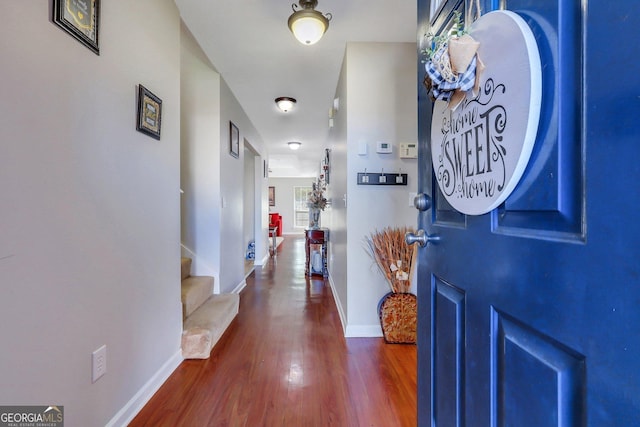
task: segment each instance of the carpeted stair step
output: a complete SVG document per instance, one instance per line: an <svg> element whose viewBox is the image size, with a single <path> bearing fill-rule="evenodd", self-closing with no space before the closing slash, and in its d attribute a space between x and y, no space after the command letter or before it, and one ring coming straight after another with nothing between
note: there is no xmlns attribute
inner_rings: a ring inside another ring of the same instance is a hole
<svg viewBox="0 0 640 427"><path fill-rule="evenodd" d="M220 294L218 295L213 295L187 318L184 323L184 330L182 336L182 354L184 359L204 359L209 358L212 349L221 337L238 312L239 306L239 294Z"/></svg>
<svg viewBox="0 0 640 427"><path fill-rule="evenodd" d="M181 280L183 280L188 277L190 276L192 262L191 258L182 257L181 260Z"/></svg>
<svg viewBox="0 0 640 427"><path fill-rule="evenodd" d="M189 316L199 307L213 294L214 278L209 276L190 276L181 281L181 296L183 311L183 319Z"/></svg>

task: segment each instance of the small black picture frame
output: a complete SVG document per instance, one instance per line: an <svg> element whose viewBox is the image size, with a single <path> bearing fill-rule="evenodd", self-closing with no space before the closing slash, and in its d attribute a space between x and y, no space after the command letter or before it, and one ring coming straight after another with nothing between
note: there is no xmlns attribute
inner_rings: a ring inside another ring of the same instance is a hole
<svg viewBox="0 0 640 427"><path fill-rule="evenodd" d="M239 158L239 129L234 123L230 121L230 147L229 149L230 155L236 158Z"/></svg>
<svg viewBox="0 0 640 427"><path fill-rule="evenodd" d="M99 54L100 0L53 0L53 6L52 11L54 23L83 44L97 55Z"/></svg>
<svg viewBox="0 0 640 427"><path fill-rule="evenodd" d="M142 84L138 84L138 103L136 129L141 132L160 141L161 129L162 100L147 89Z"/></svg>

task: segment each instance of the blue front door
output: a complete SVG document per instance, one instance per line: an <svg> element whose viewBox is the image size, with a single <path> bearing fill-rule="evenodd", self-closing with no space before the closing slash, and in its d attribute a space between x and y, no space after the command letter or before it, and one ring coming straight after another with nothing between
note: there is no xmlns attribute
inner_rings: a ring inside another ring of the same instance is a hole
<svg viewBox="0 0 640 427"><path fill-rule="evenodd" d="M518 13L533 30L542 62L543 91L540 123L531 159L518 186L502 205L485 215L469 216L455 212L440 192L431 165L430 140L432 106L422 82L425 70L419 63L419 190L432 198L431 208L419 213L419 227L441 239L419 250L418 418L420 426L503 426L524 427L569 426L640 426L640 225L637 219L640 206L640 8L637 1L573 0L499 0L481 2L483 13L500 7ZM465 13L465 1L445 1L431 16L429 0L418 0L418 40L429 32L437 33L449 27L455 9Z"/></svg>

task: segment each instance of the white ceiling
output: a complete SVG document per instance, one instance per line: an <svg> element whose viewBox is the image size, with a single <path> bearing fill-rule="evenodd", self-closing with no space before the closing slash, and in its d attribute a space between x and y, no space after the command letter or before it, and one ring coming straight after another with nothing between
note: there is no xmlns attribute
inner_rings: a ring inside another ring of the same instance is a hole
<svg viewBox="0 0 640 427"><path fill-rule="evenodd" d="M334 15L327 32L316 45L304 46L294 38L287 26L287 20L292 11L292 1L284 0L175 0L183 20L213 64L229 86L268 148L271 176L316 176L327 143L329 110L333 104L346 42L416 42L416 0L319 0L316 10ZM280 96L289 96L297 99L297 106L288 113L280 113L273 100ZM289 150L286 143L293 140L303 142L297 153Z"/></svg>

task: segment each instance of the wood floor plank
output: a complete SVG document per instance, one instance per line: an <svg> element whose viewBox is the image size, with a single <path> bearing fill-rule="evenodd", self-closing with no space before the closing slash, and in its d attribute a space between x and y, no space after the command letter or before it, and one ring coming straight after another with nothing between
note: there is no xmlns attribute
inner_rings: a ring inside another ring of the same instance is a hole
<svg viewBox="0 0 640 427"><path fill-rule="evenodd" d="M416 347L412 345L385 344L382 338L344 338L340 321L329 282L318 277L308 278L304 276L304 239L287 236L278 249L278 256L263 267L257 267L247 279L247 287L241 292L239 314L213 349L209 360L185 360L133 420L129 426L248 426L355 426L413 426L417 425Z"/></svg>

